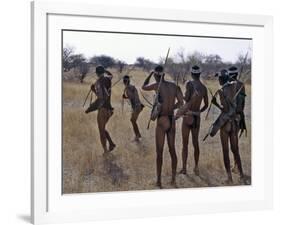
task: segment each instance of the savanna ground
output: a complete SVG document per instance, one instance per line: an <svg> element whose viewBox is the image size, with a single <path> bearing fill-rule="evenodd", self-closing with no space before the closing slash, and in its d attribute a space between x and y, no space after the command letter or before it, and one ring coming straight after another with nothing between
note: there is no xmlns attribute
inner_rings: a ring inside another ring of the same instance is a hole
<svg viewBox="0 0 281 225"><path fill-rule="evenodd" d="M134 136L132 127L130 121L130 115L131 111L130 107L126 101L122 114L121 97L124 87L122 81L115 85L112 90L112 104L114 108L114 115L110 118L107 128L113 140L117 146L114 151L104 156L100 142L96 119L97 112L93 112L89 114L84 113L86 108L82 108L85 97L89 90L91 84L96 78L92 71L86 78L84 83L82 84L77 81L63 81L63 193L108 192L112 191L145 190L157 189L155 184L156 180L155 122L151 122L149 131L146 129L150 113L150 108L145 107L139 117L138 122L142 137L141 142L133 142ZM209 137L204 143L202 141L212 122L217 118L219 111L212 106L207 120L205 120L206 111L201 115L200 148L200 159L199 164L200 172L200 176L196 176L193 172L194 162L192 141L189 141L189 149L188 168L187 175L177 174L176 180L178 188L205 187L225 186L226 174L224 167L220 142L219 134L212 138ZM245 113L248 133L246 138L244 134L240 139L240 152L244 173L250 177L251 173L251 85L246 83L246 94L247 92ZM169 152L165 143L162 173L162 180L163 188L175 188L170 185L171 173L171 162ZM182 164L181 151L182 147L181 132L181 118L176 123L177 128L176 133L176 150L178 158L178 172L181 168ZM141 86L147 74L140 69L136 69L130 73L132 83L139 89ZM217 80L201 80L214 93L219 87ZM233 174L234 185L241 185L238 174ZM122 76L112 69L114 76L113 83ZM143 92L146 97L152 101L153 93L149 92ZM184 84L179 84L184 93ZM230 151L231 162L233 166L233 157ZM147 104L141 95L140 95L142 102ZM172 79L166 74L167 81ZM89 102L85 105L88 106Z"/></svg>

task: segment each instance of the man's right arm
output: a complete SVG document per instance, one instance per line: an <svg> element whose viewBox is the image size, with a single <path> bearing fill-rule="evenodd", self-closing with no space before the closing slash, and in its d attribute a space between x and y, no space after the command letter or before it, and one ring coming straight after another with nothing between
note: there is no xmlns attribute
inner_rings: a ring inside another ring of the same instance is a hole
<svg viewBox="0 0 281 225"><path fill-rule="evenodd" d="M126 95L126 98L129 99L134 99L135 93L135 89L137 89L133 86L128 86L126 89L126 93L125 91Z"/></svg>
<svg viewBox="0 0 281 225"><path fill-rule="evenodd" d="M96 92L95 83L91 85L91 89L96 95Z"/></svg>
<svg viewBox="0 0 281 225"><path fill-rule="evenodd" d="M217 102L216 94L215 96L213 96L211 100L211 104L213 104L217 107L222 111L223 111L223 107ZM222 105L224 104L223 103L224 99L220 91L218 93L220 97L220 101Z"/></svg>
<svg viewBox="0 0 281 225"><path fill-rule="evenodd" d="M150 80L152 75L153 75L154 72L152 71L149 75L145 80L142 86L142 90L149 91L153 90L157 90L157 85L158 87L157 83L154 83L149 85Z"/></svg>
<svg viewBox="0 0 281 225"><path fill-rule="evenodd" d="M174 107L174 109L176 109L182 107L184 104L184 100L182 92L179 86L177 86L176 97L177 101Z"/></svg>
<svg viewBox="0 0 281 225"><path fill-rule="evenodd" d="M128 99L127 93L125 92L127 92L127 88L125 88L123 92L122 97L124 99Z"/></svg>

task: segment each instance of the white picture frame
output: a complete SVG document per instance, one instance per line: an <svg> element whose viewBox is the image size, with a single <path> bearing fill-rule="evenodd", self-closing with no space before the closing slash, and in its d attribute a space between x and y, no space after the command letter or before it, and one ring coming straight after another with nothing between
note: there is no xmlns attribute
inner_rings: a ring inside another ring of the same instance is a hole
<svg viewBox="0 0 281 225"><path fill-rule="evenodd" d="M112 7L80 3L50 2L37 1L32 3L32 125L32 159L32 193L31 204L32 220L34 224L126 218L178 215L193 213L219 212L244 210L267 209L272 208L273 200L273 118L273 114L273 62L272 16L244 15L208 12L193 12L178 10L120 7ZM227 29L228 33L224 36L233 37L240 33L254 39L253 63L253 97L252 101L253 121L253 139L252 147L253 151L252 185L248 187L229 187L158 191L147 191L112 193L74 194L65 196L61 194L61 184L59 156L60 148L60 131L56 125L60 123L56 113L58 102L56 103L57 95L60 91L53 74L60 73L61 61L55 61L59 56L54 49L62 47L56 38L57 32L67 24L68 29L77 26L83 26L91 28L94 20L105 21L103 25L114 30L127 29L143 30L151 28L143 24L154 23L172 27L188 25L201 28L193 31L201 35L215 36ZM125 27L116 25L121 22L127 23ZM265 118L265 108L267 112L267 118ZM220 25L223 29L217 29Z"/></svg>

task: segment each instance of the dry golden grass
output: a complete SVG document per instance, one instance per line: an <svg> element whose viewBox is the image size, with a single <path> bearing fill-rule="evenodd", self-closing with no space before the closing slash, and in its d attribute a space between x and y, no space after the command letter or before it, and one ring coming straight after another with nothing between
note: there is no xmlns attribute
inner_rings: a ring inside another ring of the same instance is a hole
<svg viewBox="0 0 281 225"><path fill-rule="evenodd" d="M107 128L117 146L113 152L103 157L103 151L99 139L99 135L97 127L96 117L97 111L86 115L82 107L84 99L89 89L90 85L94 80L94 74L90 74L86 79L84 84L74 82L64 81L63 86L63 193L96 192L138 190L145 190L156 189L155 183L156 179L156 161L154 133L155 127L155 123L151 123L150 130L146 129L147 124L150 113L150 109L147 106L140 115L138 122L142 136L142 140L138 143L132 141L134 137L133 131L130 122L130 106L126 103L123 114L121 108L121 95L123 91L123 85L120 81L112 90L112 103L114 108L114 115L110 118ZM213 106L206 121L204 112L201 119L200 146L200 176L195 176L193 173L194 160L191 139L189 144L188 175L177 175L177 184L178 188L200 187L223 186L226 178L222 157L222 152L218 133L214 138L209 138L202 144L202 138L207 132L209 127L218 115L218 112ZM251 112L250 107L251 103L250 84L247 84L246 89L247 93L246 104L246 116L248 131L247 138L243 135L240 140L240 151L245 174L251 175ZM163 184L164 188L173 188L170 186L171 170L171 163L169 153L165 144L162 174ZM181 150L182 146L180 124L181 126L181 119L177 121L176 148L178 159L178 172L181 167ZM138 87L140 87L146 75L144 72L135 69L131 74L132 83ZM218 87L217 81L206 80L202 81L214 92ZM239 179L237 174L233 174L234 181L234 185L240 185ZM144 93L147 98L152 99L153 93ZM117 80L119 76L115 75L113 82ZM230 151L231 161L233 162L233 158ZM181 85L183 92L185 87Z"/></svg>

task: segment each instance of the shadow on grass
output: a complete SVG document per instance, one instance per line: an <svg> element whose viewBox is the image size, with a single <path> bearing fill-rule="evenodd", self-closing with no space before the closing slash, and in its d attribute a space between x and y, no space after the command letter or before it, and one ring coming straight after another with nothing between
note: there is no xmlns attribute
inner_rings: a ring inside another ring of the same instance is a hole
<svg viewBox="0 0 281 225"><path fill-rule="evenodd" d="M123 183L121 182L127 181L129 177L127 176L129 175L125 174L123 170L117 163L116 157L114 155L108 154L109 155L105 155L103 161L104 171L110 176L112 184L115 185L119 185Z"/></svg>

